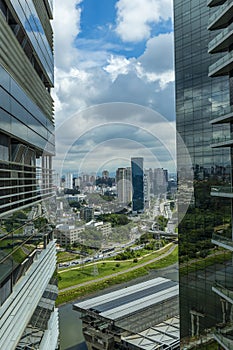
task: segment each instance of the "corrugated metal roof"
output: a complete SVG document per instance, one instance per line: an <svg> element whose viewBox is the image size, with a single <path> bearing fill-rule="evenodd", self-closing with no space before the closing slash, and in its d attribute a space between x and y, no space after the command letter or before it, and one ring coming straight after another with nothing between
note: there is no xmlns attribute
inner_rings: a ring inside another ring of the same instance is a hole
<svg viewBox="0 0 233 350"><path fill-rule="evenodd" d="M162 302L178 295L178 284L171 280L160 277L138 284L110 293L75 304L74 307L82 311L89 310L95 312L101 316L112 320L116 320L136 312L143 309Z"/></svg>

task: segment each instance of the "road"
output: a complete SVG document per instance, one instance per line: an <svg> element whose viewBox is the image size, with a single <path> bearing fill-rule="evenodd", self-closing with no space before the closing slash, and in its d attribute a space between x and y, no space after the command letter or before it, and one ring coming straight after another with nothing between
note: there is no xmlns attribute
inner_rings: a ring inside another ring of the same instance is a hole
<svg viewBox="0 0 233 350"><path fill-rule="evenodd" d="M137 269L145 266L155 262L162 259L166 257L173 252L176 246L177 245L171 244L171 248L166 252L158 257L155 258L151 260L135 266L128 269L120 272L114 273L110 275L95 279L72 286L59 290L59 293L67 291L78 288L79 287L86 286L86 285L98 282L114 277L133 271Z"/></svg>

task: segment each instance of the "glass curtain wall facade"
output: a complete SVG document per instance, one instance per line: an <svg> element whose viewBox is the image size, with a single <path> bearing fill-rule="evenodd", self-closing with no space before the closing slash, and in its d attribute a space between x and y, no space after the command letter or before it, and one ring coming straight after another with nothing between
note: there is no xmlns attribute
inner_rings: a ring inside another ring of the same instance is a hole
<svg viewBox="0 0 233 350"><path fill-rule="evenodd" d="M1 45L0 58L0 348L9 350L34 349L56 349L58 341L58 312L54 305L57 294L57 285L54 276L56 265L56 248L53 236L53 214L56 207L52 179L52 158L55 149L54 141L53 102L49 91L53 86L53 35L50 21L52 17L52 1L44 0L0 0L0 41Z"/></svg>
<svg viewBox="0 0 233 350"><path fill-rule="evenodd" d="M132 182L132 210L135 212L143 212L144 208L144 179L143 162L143 158L141 157L134 157L136 158L131 158L131 162Z"/></svg>
<svg viewBox="0 0 233 350"><path fill-rule="evenodd" d="M190 173L193 172L193 196L183 220L180 215L179 232L179 262L180 296L181 348L207 349L208 341L216 342L215 331L227 325L231 328L232 313L229 295L233 286L232 250L223 248L214 237L231 237L231 195L218 195L220 186L226 186L231 187L232 180L231 149L226 147L215 147L215 138L227 140L231 133L230 123L212 123L214 119L221 117L229 106L231 98L229 91L230 82L228 76L217 74L213 79L209 74L209 67L222 57L222 53L217 50L214 56L208 53L208 45L221 31L219 26L214 32L208 29L210 16L214 15L216 9L208 7L206 1L174 0L175 50L176 100L177 131L183 139L188 149L192 162L192 169L187 169L184 150L177 141L178 190L183 192L190 187ZM183 214L183 204L186 208L188 204L180 201L178 207L179 214ZM207 2L217 5L225 3L215 0ZM232 8L232 1L226 1L226 6L230 4ZM222 292L215 292L219 288ZM228 299L224 294L228 292Z"/></svg>

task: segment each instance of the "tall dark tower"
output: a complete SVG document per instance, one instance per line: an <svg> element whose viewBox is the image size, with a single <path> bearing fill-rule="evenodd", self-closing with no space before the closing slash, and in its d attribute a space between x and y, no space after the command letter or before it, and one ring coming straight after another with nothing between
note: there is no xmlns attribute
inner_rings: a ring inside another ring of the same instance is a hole
<svg viewBox="0 0 233 350"><path fill-rule="evenodd" d="M139 212L137 213L143 212L144 208L144 183L143 178L144 180L143 163L143 158L141 157L134 157L136 158L131 158L132 182L132 210L135 212Z"/></svg>
<svg viewBox="0 0 233 350"><path fill-rule="evenodd" d="M177 131L183 139L192 159L193 182L194 194L185 216L179 224L179 262L180 296L181 340L181 349L185 349L188 344L193 344L194 348L198 349L198 342L202 344L203 350L208 339L216 343L222 344L224 349L233 349L233 345L229 335L233 327L232 292L233 282L231 225L232 177L231 150L232 144L231 133L232 109L230 108L232 96L230 92L232 69L232 36L231 32L233 9L233 1L216 0L202 1L180 0L174 0L175 50L176 96L176 109ZM178 190L183 193L190 188L189 178L190 170L186 168L185 157L182 147L177 143ZM182 212L184 203L178 202L178 215Z"/></svg>

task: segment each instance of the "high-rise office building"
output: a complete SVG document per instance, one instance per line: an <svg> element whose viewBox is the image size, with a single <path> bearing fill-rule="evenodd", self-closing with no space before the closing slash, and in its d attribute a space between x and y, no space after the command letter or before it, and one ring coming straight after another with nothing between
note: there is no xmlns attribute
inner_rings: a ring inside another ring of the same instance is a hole
<svg viewBox="0 0 233 350"><path fill-rule="evenodd" d="M233 2L221 0L195 1L187 0L174 0L176 94L176 104L177 130L185 142L192 161L192 169L188 168L184 151L178 142L177 158L178 174L178 184L180 191L190 190L190 170L193 170L193 183L194 195L186 213L179 225L179 261L181 340L181 349L190 348L191 343L196 350L202 344L200 349L205 349L207 340L215 342L219 349L233 349L231 334L233 328L232 289L233 285L231 209L232 193L232 150L231 129L232 111L229 107L232 103L232 31ZM189 203L181 202L178 209L183 216L183 207Z"/></svg>
<svg viewBox="0 0 233 350"><path fill-rule="evenodd" d="M166 193L167 192L168 182L168 172L166 169L160 168L156 168L155 170L154 168L153 181L153 186L154 194Z"/></svg>
<svg viewBox="0 0 233 350"><path fill-rule="evenodd" d="M131 174L131 168L129 167L125 168L118 168L116 172L116 179L117 191L118 201L119 203L128 205L132 200L132 193Z"/></svg>
<svg viewBox="0 0 233 350"><path fill-rule="evenodd" d="M53 85L53 36L50 21L52 17L53 0L42 0L20 1L0 0L0 165L0 349L6 350L37 349L52 350L57 348L58 336L58 313L55 307L55 302L57 291L56 281L53 277L56 265L56 248L50 223L55 205L52 181L52 157L54 150L53 101L50 94L50 90Z"/></svg>
<svg viewBox="0 0 233 350"><path fill-rule="evenodd" d="M132 208L133 212L143 212L144 208L144 179L143 162L143 158L141 157L133 157L135 158L131 158L131 162L132 182Z"/></svg>

